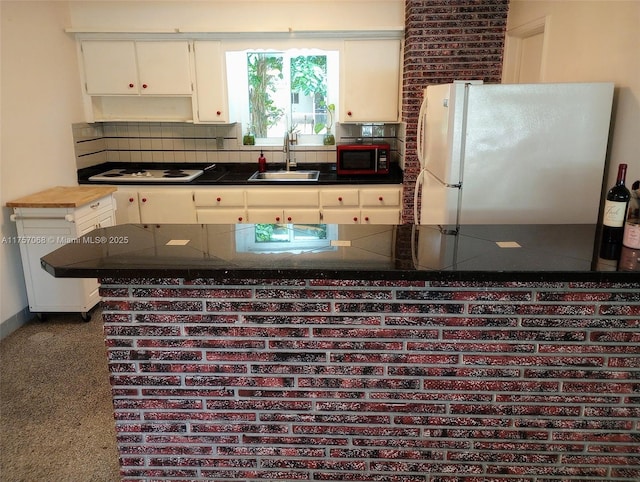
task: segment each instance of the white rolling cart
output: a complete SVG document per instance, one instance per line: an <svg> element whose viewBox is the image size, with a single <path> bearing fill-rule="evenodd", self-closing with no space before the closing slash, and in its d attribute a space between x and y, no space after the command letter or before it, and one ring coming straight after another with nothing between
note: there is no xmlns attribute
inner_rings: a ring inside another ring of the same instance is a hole
<svg viewBox="0 0 640 482"><path fill-rule="evenodd" d="M110 186L76 186L74 187L56 187L6 203L7 207L13 208L12 221L16 222L17 232L15 239L5 239L6 242L19 245L30 310L42 319L47 312L79 312L85 321L90 321L90 311L99 301L98 284L97 279L67 279L55 278L44 271L41 266L40 258L61 246L71 242L97 228L115 225L115 207L112 194L117 188Z"/></svg>

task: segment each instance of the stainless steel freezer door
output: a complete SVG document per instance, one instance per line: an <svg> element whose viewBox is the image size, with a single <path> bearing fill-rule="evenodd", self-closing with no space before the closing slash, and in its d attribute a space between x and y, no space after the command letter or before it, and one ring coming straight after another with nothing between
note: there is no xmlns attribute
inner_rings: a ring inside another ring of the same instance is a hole
<svg viewBox="0 0 640 482"><path fill-rule="evenodd" d="M424 170L424 175L421 194L420 224L443 225L457 225L457 217L459 189L454 187L449 187L440 182L431 172Z"/></svg>

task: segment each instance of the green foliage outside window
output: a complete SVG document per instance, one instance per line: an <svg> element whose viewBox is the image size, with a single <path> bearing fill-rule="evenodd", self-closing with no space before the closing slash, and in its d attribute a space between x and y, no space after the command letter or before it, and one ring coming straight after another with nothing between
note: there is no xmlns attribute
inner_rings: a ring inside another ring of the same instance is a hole
<svg viewBox="0 0 640 482"><path fill-rule="evenodd" d="M284 114L284 110L276 105L271 95L276 92L277 80L283 79L283 58L279 55L255 53L249 53L247 57L249 88L250 118L253 134L258 137L267 137L268 128L277 124Z"/></svg>
<svg viewBox="0 0 640 482"><path fill-rule="evenodd" d="M275 98L278 90L283 88L284 72L284 55L280 53L247 53L247 66L249 89L249 97L250 131L258 138L269 137L269 128L276 126L285 115L290 116L291 124L286 129L294 129L297 124L298 120L293 120L296 114L292 105L286 106L278 105ZM297 94L308 97L312 97L315 107L314 111L305 116L305 121L310 120L313 125L321 125L321 129L315 129L316 134L326 126L328 131L332 125L327 120L327 55L302 55L290 58L290 77L288 81L288 87L292 95Z"/></svg>
<svg viewBox="0 0 640 482"><path fill-rule="evenodd" d="M255 241L259 243L286 242L317 240L322 240L327 239L327 224L322 224L255 224Z"/></svg>

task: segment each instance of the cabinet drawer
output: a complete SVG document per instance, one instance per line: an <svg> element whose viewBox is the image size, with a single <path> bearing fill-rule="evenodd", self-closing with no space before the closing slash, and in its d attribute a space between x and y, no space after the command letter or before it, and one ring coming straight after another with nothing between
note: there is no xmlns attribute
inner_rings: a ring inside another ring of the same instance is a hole
<svg viewBox="0 0 640 482"><path fill-rule="evenodd" d="M256 208L248 210L249 223L265 223L270 224L279 223L296 224L294 223L305 224L320 224L320 211L316 208L306 208L285 209L285 210L274 208Z"/></svg>
<svg viewBox="0 0 640 482"><path fill-rule="evenodd" d="M207 209L197 209L197 223L202 224L237 224L247 222L247 214L245 208L211 208Z"/></svg>
<svg viewBox="0 0 640 482"><path fill-rule="evenodd" d="M376 208L372 209L363 209L361 213L362 218L361 221L362 224L398 224L400 221L400 211L397 209Z"/></svg>
<svg viewBox="0 0 640 482"><path fill-rule="evenodd" d="M284 223L284 214L282 209L272 208L267 208L263 209L259 208L249 209L247 213L249 223L265 223L269 224L278 223Z"/></svg>
<svg viewBox="0 0 640 482"><path fill-rule="evenodd" d="M295 207L299 206L312 207L318 207L318 190L314 189L252 189L247 191L247 205L259 207L265 206L270 207Z"/></svg>
<svg viewBox="0 0 640 482"><path fill-rule="evenodd" d="M195 190L194 195L195 207L233 207L244 206L245 201L244 196L244 191L236 189L215 189L211 190Z"/></svg>
<svg viewBox="0 0 640 482"><path fill-rule="evenodd" d="M288 223L311 224L320 224L320 213L317 208L313 209L306 209L288 209L284 210L284 222Z"/></svg>
<svg viewBox="0 0 640 482"><path fill-rule="evenodd" d="M322 214L322 219L323 223L332 224L356 224L360 223L360 209L357 208L349 209L331 208L329 209L323 209Z"/></svg>
<svg viewBox="0 0 640 482"><path fill-rule="evenodd" d="M359 206L359 193L357 189L328 189L320 191L320 201L322 206L336 207L343 206Z"/></svg>
<svg viewBox="0 0 640 482"><path fill-rule="evenodd" d="M107 211L111 211L113 208L113 202L112 195L108 195L85 205L79 207L75 210L74 215L77 224L84 222L86 218L91 218L95 216L100 215Z"/></svg>
<svg viewBox="0 0 640 482"><path fill-rule="evenodd" d="M360 193L360 197L362 206L374 207L375 206L400 206L400 188L383 188L377 189L363 189Z"/></svg>
<svg viewBox="0 0 640 482"><path fill-rule="evenodd" d="M107 211L101 213L94 217L86 219L81 223L76 223L77 229L77 236L82 236L94 230L95 229L109 227L114 224L114 216L113 211Z"/></svg>

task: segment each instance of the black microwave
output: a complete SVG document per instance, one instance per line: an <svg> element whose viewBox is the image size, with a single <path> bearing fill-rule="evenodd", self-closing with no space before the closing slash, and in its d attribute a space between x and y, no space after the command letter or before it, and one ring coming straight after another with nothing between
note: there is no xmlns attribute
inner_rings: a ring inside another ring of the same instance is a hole
<svg viewBox="0 0 640 482"><path fill-rule="evenodd" d="M389 173L390 155L390 144L343 144L337 146L337 164L336 171L338 175L381 175Z"/></svg>

